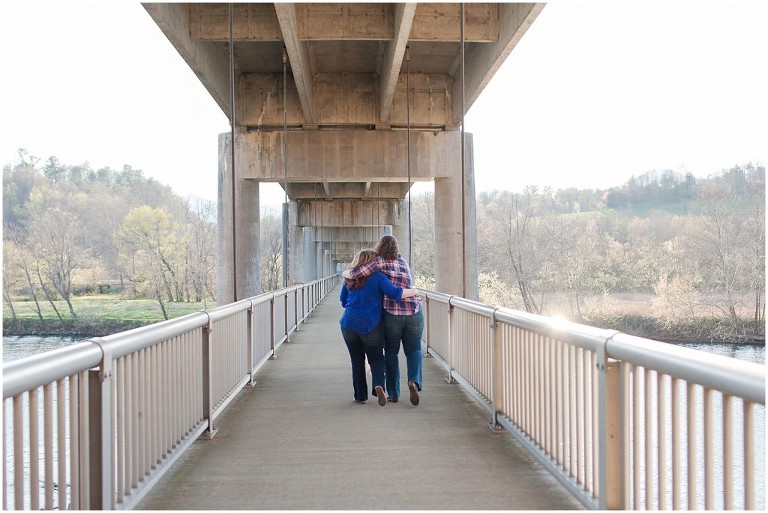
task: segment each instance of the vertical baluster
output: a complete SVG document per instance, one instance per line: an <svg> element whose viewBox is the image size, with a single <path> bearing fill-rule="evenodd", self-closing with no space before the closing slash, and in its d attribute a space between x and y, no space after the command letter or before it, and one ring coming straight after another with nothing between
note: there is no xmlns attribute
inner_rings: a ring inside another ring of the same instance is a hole
<svg viewBox="0 0 768 513"><path fill-rule="evenodd" d="M576 423L576 447L578 467L576 476L577 482L590 489L585 478L585 429L585 415L586 417L584 394L586 388L585 383L585 379L584 366L586 365L585 358L587 351L582 348L576 348L575 370L576 388L576 401L575 408L577 420Z"/></svg>
<svg viewBox="0 0 768 513"><path fill-rule="evenodd" d="M43 387L44 436L45 498L45 509L52 510L54 505L54 481L53 458L53 385L49 383Z"/></svg>
<svg viewBox="0 0 768 513"><path fill-rule="evenodd" d="M73 374L69 379L70 384L69 389L69 400L70 444L70 453L69 457L70 469L70 510L76 510L81 509L80 504L80 497L79 493L80 487L79 471L80 437L79 421L77 413L79 409L78 405L79 383L78 374Z"/></svg>
<svg viewBox="0 0 768 513"><path fill-rule="evenodd" d="M704 464L705 486L705 509L710 510L714 509L714 451L713 447L714 443L714 438L713 433L714 429L713 408L714 410L713 391L707 387L704 391Z"/></svg>
<svg viewBox="0 0 768 513"><path fill-rule="evenodd" d="M666 452L667 441L666 430L667 391L666 386L668 376L659 376L657 373L657 409L658 413L657 426L658 451L657 454L657 467L658 477L657 481L658 491L658 509L666 509L666 481L667 477L666 472L667 467Z"/></svg>
<svg viewBox="0 0 768 513"><path fill-rule="evenodd" d="M687 406L687 435L688 433L687 454L688 494L688 509L692 510L696 508L697 499L696 472L696 431L695 384L688 381L687 388L687 396L686 400Z"/></svg>
<svg viewBox="0 0 768 513"><path fill-rule="evenodd" d="M733 450L733 408L732 403L733 397L729 395L723 395L723 438L722 442L723 452L723 461L724 501L724 510L734 510L733 492L734 488L734 476L733 469L734 465Z"/></svg>
<svg viewBox="0 0 768 513"><path fill-rule="evenodd" d="M634 477L632 469L630 466L630 455L632 452L632 439L634 427L632 423L632 407L634 390L631 386L632 380L636 371L635 367L631 364L627 363L622 364L623 373L622 382L624 385L623 403L624 407L623 418L623 425L624 445L623 449L624 459L623 473L624 481L623 485L624 493L624 502L630 509L632 508L631 495L633 490L631 485Z"/></svg>
<svg viewBox="0 0 768 513"><path fill-rule="evenodd" d="M66 413L66 398L65 379L61 379L56 382L57 394L57 432L58 438L57 442L58 454L58 470L57 474L58 488L58 509L62 511L67 511L66 490L66 485L67 481L66 474L67 452Z"/></svg>
<svg viewBox="0 0 768 513"><path fill-rule="evenodd" d="M680 510L682 499L681 495L682 483L682 444L680 424L681 424L680 411L681 397L680 390L681 382L679 378L673 377L671 381L672 395L672 409L671 413L672 419L672 438L671 442L672 446L672 491L673 495L672 506L672 510Z"/></svg>
<svg viewBox="0 0 768 513"><path fill-rule="evenodd" d="M744 487L745 502L744 507L747 510L754 510L756 506L755 501L755 470L754 447L755 443L754 420L754 403L745 399L743 409L744 441L744 474L745 478Z"/></svg>
<svg viewBox="0 0 768 513"><path fill-rule="evenodd" d="M641 441L640 431L642 426L640 416L641 399L640 394L640 376L642 371L640 367L634 366L632 373L633 377L632 398L633 411L632 420L632 429L630 430L633 440L633 461L634 463L632 471L633 487L633 500L631 509L641 509L641 488L640 471Z"/></svg>
<svg viewBox="0 0 768 513"><path fill-rule="evenodd" d="M115 364L116 378L115 382L116 390L115 402L117 415L115 423L116 435L116 466L117 476L116 497L117 503L122 503L124 498L125 492L125 409L125 356L117 360Z"/></svg>
<svg viewBox="0 0 768 513"><path fill-rule="evenodd" d="M39 417L39 397L38 389L34 389L29 391L28 395L29 399L29 432L30 464L30 495L31 509L36 510L40 510L40 459L39 426L40 422Z"/></svg>
<svg viewBox="0 0 768 513"><path fill-rule="evenodd" d="M24 504L24 441L23 418L23 399L22 394L13 397L13 407L14 459L14 509L19 510L25 509Z"/></svg>
<svg viewBox="0 0 768 513"><path fill-rule="evenodd" d="M652 420L653 408L652 381L653 370L646 368L644 372L644 419L643 426L645 446L644 452L645 476L645 510L653 509L653 457L654 453L653 448L653 434L654 428Z"/></svg>

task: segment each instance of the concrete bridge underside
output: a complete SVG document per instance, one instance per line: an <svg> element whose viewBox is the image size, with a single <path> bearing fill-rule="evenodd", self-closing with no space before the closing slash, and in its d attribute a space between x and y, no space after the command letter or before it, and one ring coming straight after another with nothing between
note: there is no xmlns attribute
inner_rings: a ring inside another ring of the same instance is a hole
<svg viewBox="0 0 768 513"><path fill-rule="evenodd" d="M278 182L287 194L287 278L291 281L308 281L336 271L338 263L347 263L357 249L373 245L384 232L397 236L403 254L408 254L409 224L407 192L416 181L434 181L435 274L438 291L477 298L477 271L474 180L472 136L461 131L462 118L545 5L528 3L465 3L444 3L259 3L215 4L147 3L145 8L234 124L233 132L219 136L219 204L218 301L223 304L261 293L259 265L260 182Z"/></svg>

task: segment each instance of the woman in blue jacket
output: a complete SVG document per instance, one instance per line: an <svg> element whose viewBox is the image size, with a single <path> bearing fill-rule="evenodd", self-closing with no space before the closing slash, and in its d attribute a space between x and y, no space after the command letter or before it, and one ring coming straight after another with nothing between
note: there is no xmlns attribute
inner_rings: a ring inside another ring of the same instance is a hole
<svg viewBox="0 0 768 513"><path fill-rule="evenodd" d="M384 406L387 401L384 390L385 378L384 347L385 335L382 323L383 299L384 295L396 301L417 295L416 289L404 289L396 286L381 272L377 272L367 277L351 280L345 279L341 289L340 300L345 310L340 321L342 334L351 357L354 398L357 403L365 403L368 397L365 363L366 355L371 369L373 390L380 406ZM376 253L370 249L364 249L357 254L352 263L352 267L363 265L376 258Z"/></svg>

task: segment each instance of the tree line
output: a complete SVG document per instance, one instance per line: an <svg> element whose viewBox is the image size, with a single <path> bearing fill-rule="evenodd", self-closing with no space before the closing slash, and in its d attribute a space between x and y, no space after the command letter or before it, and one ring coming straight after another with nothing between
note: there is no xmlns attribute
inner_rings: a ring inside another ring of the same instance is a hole
<svg viewBox="0 0 768 513"><path fill-rule="evenodd" d="M43 305L51 306L60 321L79 318L72 301L74 296L104 293L121 293L125 297L156 298L167 320L167 302L215 300L216 203L198 199L181 199L167 186L144 176L142 171L125 164L122 170L106 168L92 169L89 164L65 165L53 156L44 162L20 149L18 162L3 168L3 294L5 306L15 321L17 304L21 300L34 311L44 324Z"/></svg>
<svg viewBox="0 0 768 513"><path fill-rule="evenodd" d="M478 269L481 301L545 315L563 315L575 321L641 334L706 339L744 339L764 336L765 306L765 168L761 165L739 165L704 179L669 171L647 173L613 189L559 189L528 187L520 194L507 191L480 192L477 197ZM77 317L72 296L105 293L156 300L167 319L167 302L216 300L216 204L207 201L180 198L169 188L127 165L121 170L62 164L54 156L43 162L20 149L18 162L3 169L3 293L6 309L15 320L18 301L33 308L42 322L43 304L51 306L60 320ZM434 287L434 196L427 194L412 197L413 270L419 286ZM265 208L261 220L261 272L263 292L280 288L282 273L281 212ZM628 294L642 298L642 311L629 314L620 304Z"/></svg>
<svg viewBox="0 0 768 513"><path fill-rule="evenodd" d="M681 338L745 340L765 337L765 170L763 165L738 165L702 180L670 171L649 173L610 190L554 190L528 187L520 194L506 191L480 192L477 203L477 225L480 301L539 314L562 315L576 321L646 335ZM413 201L413 268L420 284L430 289L434 282L433 198L429 193ZM632 295L641 299L641 311L629 316L619 303Z"/></svg>

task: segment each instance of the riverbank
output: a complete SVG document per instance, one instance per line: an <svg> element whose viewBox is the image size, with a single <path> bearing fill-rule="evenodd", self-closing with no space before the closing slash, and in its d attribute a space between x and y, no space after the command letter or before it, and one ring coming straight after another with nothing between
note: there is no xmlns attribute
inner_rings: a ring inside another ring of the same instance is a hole
<svg viewBox="0 0 768 513"><path fill-rule="evenodd" d="M165 320L162 309L156 300L142 299L127 299L116 294L75 297L72 302L77 318L71 315L66 304L62 301L55 302L56 310L48 303L40 303L39 314L33 302L27 301L15 301L14 305L16 316L15 320L6 305L3 314L3 335L74 336L85 337L104 336L159 322ZM169 302L164 305L169 318L176 318L216 306L213 300L198 302Z"/></svg>

